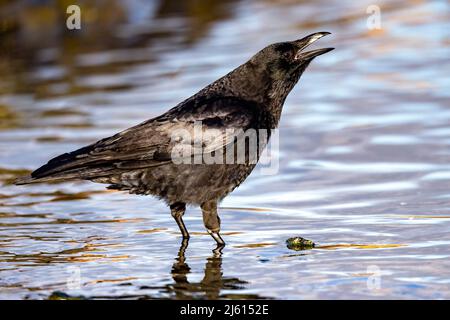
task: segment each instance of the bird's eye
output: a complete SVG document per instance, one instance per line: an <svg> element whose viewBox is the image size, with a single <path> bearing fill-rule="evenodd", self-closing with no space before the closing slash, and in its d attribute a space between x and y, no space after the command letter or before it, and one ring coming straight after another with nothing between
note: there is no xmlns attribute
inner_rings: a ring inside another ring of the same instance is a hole
<svg viewBox="0 0 450 320"><path fill-rule="evenodd" d="M283 57L287 60L291 60L293 57L293 52L289 51L286 51L283 55Z"/></svg>

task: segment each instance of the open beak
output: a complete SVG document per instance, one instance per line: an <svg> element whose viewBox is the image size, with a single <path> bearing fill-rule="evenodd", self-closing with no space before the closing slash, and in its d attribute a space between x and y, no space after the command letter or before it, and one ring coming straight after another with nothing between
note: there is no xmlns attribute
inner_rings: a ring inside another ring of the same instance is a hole
<svg viewBox="0 0 450 320"><path fill-rule="evenodd" d="M314 42L323 37L330 34L330 32L319 32L307 36L298 40L292 42L299 48L295 57L295 60L304 61L310 61L314 58L318 56L327 53L335 48L324 48L303 52L303 50Z"/></svg>

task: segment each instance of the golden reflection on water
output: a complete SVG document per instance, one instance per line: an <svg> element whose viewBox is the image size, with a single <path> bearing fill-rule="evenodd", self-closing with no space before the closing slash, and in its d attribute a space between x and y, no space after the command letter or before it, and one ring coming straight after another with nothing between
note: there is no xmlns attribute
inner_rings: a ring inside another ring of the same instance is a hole
<svg viewBox="0 0 450 320"><path fill-rule="evenodd" d="M402 244L336 244L332 245L323 245L315 247L318 249L329 250L343 249L347 248L364 249L377 249L396 248L403 247L406 245Z"/></svg>
<svg viewBox="0 0 450 320"><path fill-rule="evenodd" d="M137 233L144 234L151 233L155 233L165 231L168 229L166 228L155 228L153 229L145 230L141 230L137 231Z"/></svg>
<svg viewBox="0 0 450 320"><path fill-rule="evenodd" d="M240 245L236 245L233 247L238 248L258 248L272 246L278 245L275 243L250 243L248 244Z"/></svg>
<svg viewBox="0 0 450 320"><path fill-rule="evenodd" d="M6 258L1 258L0 262L16 263L19 267L23 263L33 263L34 265L58 263L86 263L105 259L112 262L125 260L130 257L126 255L117 255L115 256L106 254L92 253L87 252L95 252L104 251L103 247L117 247L117 245L101 244L87 244L82 247L73 249L64 250L57 252L41 252L37 254L16 254L5 251L0 252Z"/></svg>

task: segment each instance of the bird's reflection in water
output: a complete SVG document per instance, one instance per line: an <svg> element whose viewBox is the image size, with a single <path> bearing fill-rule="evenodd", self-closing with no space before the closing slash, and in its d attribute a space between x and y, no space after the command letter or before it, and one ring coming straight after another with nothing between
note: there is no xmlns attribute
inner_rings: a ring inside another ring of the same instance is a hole
<svg viewBox="0 0 450 320"><path fill-rule="evenodd" d="M204 278L199 282L188 282L188 275L192 272L186 261L185 253L188 246L188 239L184 239L181 244L179 251L171 270L172 278L175 283L167 285L166 289L172 299L217 299L221 298L254 299L261 299L261 296L250 294L244 294L222 293L222 289L227 291L245 289L246 282L237 278L227 277L223 277L222 262L222 247L218 246L213 252L212 256L207 258L204 270Z"/></svg>
<svg viewBox="0 0 450 320"><path fill-rule="evenodd" d="M267 299L256 294L238 293L238 290L245 290L248 283L237 278L229 277L223 277L222 262L222 250L223 246L219 246L214 250L212 255L206 259L203 279L199 282L192 282L188 281L188 275L191 274L191 269L187 263L185 253L188 246L188 239L182 240L182 242L171 271L172 278L174 282L161 286L142 286L137 289L136 293L123 295L79 296L73 296L61 291L55 291L47 298L52 300L67 299L168 299ZM141 290L157 290L158 294L153 294L141 293Z"/></svg>

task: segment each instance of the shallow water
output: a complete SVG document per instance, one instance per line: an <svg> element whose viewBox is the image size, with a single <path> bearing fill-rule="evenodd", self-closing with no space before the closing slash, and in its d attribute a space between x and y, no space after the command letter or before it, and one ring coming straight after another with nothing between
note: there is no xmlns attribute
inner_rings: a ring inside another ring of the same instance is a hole
<svg viewBox="0 0 450 320"><path fill-rule="evenodd" d="M366 9L373 1L315 1L310 3L290 1L257 1L187 2L182 6L173 1L150 3L135 0L125 6L113 1L115 9L85 7L87 18L97 12L113 12L83 26L82 33L58 32L64 26L53 16L60 9L42 6L31 8L2 8L2 12L22 10L17 22L12 14L8 19L23 26L19 33L3 33L0 90L0 298L231 298L334 299L357 298L450 298L450 89L450 7L446 2L404 1L380 1L382 30L368 30ZM228 244L221 256L213 253L213 241L204 231L199 208L189 208L184 220L193 235L187 248L183 247L177 227L164 204L153 198L108 191L101 185L84 182L15 186L10 181L57 155L75 149L159 114L249 58L255 51L272 42L294 39L322 29L334 34L319 41L318 46L335 46L336 50L315 60L287 100L280 126L278 174L266 175L258 167L246 182L221 203L222 233ZM298 251L287 249L285 239L298 235L316 242L315 249Z"/></svg>

